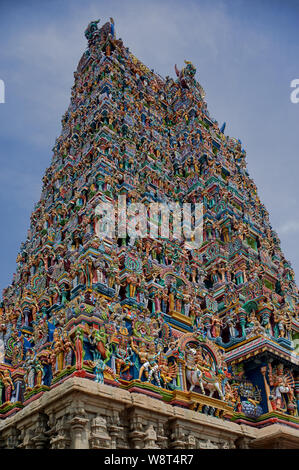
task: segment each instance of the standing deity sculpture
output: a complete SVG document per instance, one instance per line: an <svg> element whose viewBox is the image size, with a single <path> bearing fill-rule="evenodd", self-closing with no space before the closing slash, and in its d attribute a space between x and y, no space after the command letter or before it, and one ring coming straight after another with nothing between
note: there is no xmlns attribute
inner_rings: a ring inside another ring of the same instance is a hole
<svg viewBox="0 0 299 470"><path fill-rule="evenodd" d="M116 371L116 375L118 376L122 375L130 369L130 367L134 365L132 361L133 359L133 352L131 348L127 343L127 338L126 340L123 336L116 347L115 355Z"/></svg>
<svg viewBox="0 0 299 470"><path fill-rule="evenodd" d="M12 381L10 373L8 369L4 369L6 370L0 371L0 379L3 385L4 391L4 402L6 403L11 401L12 395L13 390L15 389L13 381Z"/></svg>
<svg viewBox="0 0 299 470"><path fill-rule="evenodd" d="M36 372L35 363L35 354L33 350L28 350L26 354L25 365L25 378L26 388L31 389L35 386L35 376Z"/></svg>
<svg viewBox="0 0 299 470"><path fill-rule="evenodd" d="M287 410L289 404L293 403L295 384L293 374L289 371L285 372L283 364L279 364L273 368L270 362L268 365L269 373L269 383L272 388L270 400L274 409L285 411Z"/></svg>

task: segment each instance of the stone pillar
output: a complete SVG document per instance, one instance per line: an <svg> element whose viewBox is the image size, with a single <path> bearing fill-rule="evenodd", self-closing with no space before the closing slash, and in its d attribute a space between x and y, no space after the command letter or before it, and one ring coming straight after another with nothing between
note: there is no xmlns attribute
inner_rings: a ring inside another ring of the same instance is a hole
<svg viewBox="0 0 299 470"><path fill-rule="evenodd" d="M32 439L33 443L34 442L36 450L37 449L43 449L48 447L49 438L47 437L45 433L47 425L47 416L40 414L39 413L37 420Z"/></svg>
<svg viewBox="0 0 299 470"><path fill-rule="evenodd" d="M143 445L145 433L144 434L143 427L142 418L138 416L132 416L130 420L131 427L130 425L131 429L129 433L129 439L131 440L134 449L139 449L143 448Z"/></svg>
<svg viewBox="0 0 299 470"><path fill-rule="evenodd" d="M9 429L9 434L6 440L6 447L4 448L11 449L17 449L20 443L19 435L20 433L15 426Z"/></svg>
<svg viewBox="0 0 299 470"><path fill-rule="evenodd" d="M158 421L157 426L157 441L159 445L159 448L163 449L167 449L168 447L168 438L166 437L163 423L162 423Z"/></svg>
<svg viewBox="0 0 299 470"><path fill-rule="evenodd" d="M247 437L239 437L235 442L235 447L241 449L250 449L250 442L253 440Z"/></svg>
<svg viewBox="0 0 299 470"><path fill-rule="evenodd" d="M70 448L71 442L69 430L69 426L66 422L66 416L57 419L54 414L50 416L49 421L50 430L46 432L46 435L50 436L50 449L65 449Z"/></svg>
<svg viewBox="0 0 299 470"><path fill-rule="evenodd" d="M35 446L33 440L32 441L33 435L33 430L29 428L24 428L21 430L20 439L20 443L18 446L18 448L29 449L35 449Z"/></svg>
<svg viewBox="0 0 299 470"><path fill-rule="evenodd" d="M89 449L88 434L87 425L89 422L85 408L84 402L80 400L75 399L68 409L69 418L68 423L70 427L71 438L72 438L71 448L78 449Z"/></svg>
<svg viewBox="0 0 299 470"><path fill-rule="evenodd" d="M184 434L183 429L180 425L176 420L172 420L170 424L170 429L171 433L170 437L171 441L169 445L169 448L174 449L185 449L186 447L185 438Z"/></svg>
<svg viewBox="0 0 299 470"><path fill-rule="evenodd" d="M80 416L75 416L70 421L72 437L72 448L75 449L88 449L89 447L88 441L86 433L86 426L88 422L88 419Z"/></svg>
<svg viewBox="0 0 299 470"><path fill-rule="evenodd" d="M98 416L92 420L91 427L91 433L89 441L90 448L95 449L111 449L111 438L107 431L107 427L106 418Z"/></svg>
<svg viewBox="0 0 299 470"><path fill-rule="evenodd" d="M108 431L111 438L111 449L116 449L117 447L117 438L119 438L123 430L123 426L121 426L120 418L119 415L118 411L113 411L111 418L111 423L108 427Z"/></svg>

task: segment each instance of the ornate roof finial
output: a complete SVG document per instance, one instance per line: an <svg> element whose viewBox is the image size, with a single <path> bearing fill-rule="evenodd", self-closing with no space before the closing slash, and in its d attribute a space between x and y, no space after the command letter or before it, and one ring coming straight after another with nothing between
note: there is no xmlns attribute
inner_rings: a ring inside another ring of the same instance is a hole
<svg viewBox="0 0 299 470"><path fill-rule="evenodd" d="M100 18L99 20L93 21L88 24L88 26L85 31L85 36L90 44L93 40L95 37L99 35L98 23L100 22Z"/></svg>

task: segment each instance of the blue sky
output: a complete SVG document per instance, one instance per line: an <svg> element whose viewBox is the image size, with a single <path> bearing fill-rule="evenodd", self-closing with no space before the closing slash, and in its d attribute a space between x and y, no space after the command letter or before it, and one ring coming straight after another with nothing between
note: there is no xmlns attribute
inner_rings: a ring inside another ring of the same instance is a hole
<svg viewBox="0 0 299 470"><path fill-rule="evenodd" d="M174 76L174 64L182 67L184 59L191 60L197 68L197 78L204 88L210 114L221 124L227 122L226 132L233 137L240 138L246 151L249 172L256 182L261 200L268 209L272 226L278 232L286 258L290 260L299 280L299 252L297 243L299 238L299 157L298 142L299 104L290 103L291 80L299 77L299 43L298 39L299 1L187 0L86 0L10 1L0 0L0 79L4 80L6 88L6 102L0 105L0 212L1 220L0 243L0 291L10 283L16 267L15 259L21 242L25 240L31 213L40 196L42 176L50 163L55 138L60 134L61 118L69 103L74 71L86 45L84 31L90 20L101 18L101 25L112 16L116 25L116 33L137 57L163 76Z"/></svg>

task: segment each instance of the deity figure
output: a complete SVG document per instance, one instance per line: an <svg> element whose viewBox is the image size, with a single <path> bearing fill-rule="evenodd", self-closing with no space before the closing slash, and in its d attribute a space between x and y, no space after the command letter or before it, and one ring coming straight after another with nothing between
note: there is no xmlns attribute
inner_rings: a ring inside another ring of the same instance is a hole
<svg viewBox="0 0 299 470"><path fill-rule="evenodd" d="M251 334L254 335L264 334L265 332L265 328L261 325L259 320L254 316L252 322L253 324Z"/></svg>
<svg viewBox="0 0 299 470"><path fill-rule="evenodd" d="M93 365L95 374L95 378L94 381L98 383L103 384L104 382L104 371L107 370L112 377L113 377L116 382L118 382L117 378L113 370L107 364L107 363L111 356L112 352L111 344L109 344L109 346L106 350L106 355L105 359L98 355L94 356Z"/></svg>
<svg viewBox="0 0 299 470"><path fill-rule="evenodd" d="M138 278L135 274L131 273L127 278L128 288L128 293L129 297L134 298L135 298L136 288L139 282L138 283Z"/></svg>
<svg viewBox="0 0 299 470"><path fill-rule="evenodd" d="M26 354L25 367L26 372L25 375L25 381L27 388L32 389L35 385L35 362L34 351L32 350L28 350Z"/></svg>
<svg viewBox="0 0 299 470"><path fill-rule="evenodd" d="M254 386L251 382L243 377L239 385L234 383L234 389L236 390L237 394L236 408L238 412L242 412L247 416L253 418L260 416L263 412L261 405L260 407L261 397L261 391L258 386Z"/></svg>
<svg viewBox="0 0 299 470"><path fill-rule="evenodd" d="M215 391L217 391L220 399L223 400L224 396L222 391L221 382L222 379L221 374L217 374L212 363L208 361L204 355L201 346L197 349L187 346L186 351L186 375L187 381L191 384L190 389L190 393L194 388L195 386L199 386L202 394L205 394L205 388L210 391L210 396L212 396Z"/></svg>
<svg viewBox="0 0 299 470"><path fill-rule="evenodd" d="M119 342L116 348L115 354L116 372L117 375L123 374L127 371L128 371L131 366L133 366L132 358L133 354L132 349L128 345L126 339L122 337Z"/></svg>
<svg viewBox="0 0 299 470"><path fill-rule="evenodd" d="M163 313L166 313L167 309L168 301L168 291L165 287L162 292L161 304L161 308Z"/></svg>
<svg viewBox="0 0 299 470"><path fill-rule="evenodd" d="M155 345L153 342L151 347L149 347L149 351L148 351L145 343L141 343L138 348L134 343L133 340L132 336L131 339L131 346L133 351L138 355L141 366L139 371L139 375L138 380L141 380L143 373L144 373L148 381L149 379L149 373L151 369L151 365L152 366L156 365L154 360L155 358L156 353L155 349Z"/></svg>
<svg viewBox="0 0 299 470"><path fill-rule="evenodd" d="M280 337L284 338L285 336L285 324L286 322L284 314L278 310L276 310L275 312L274 310L274 315L275 327L274 325L275 335L276 337Z"/></svg>
<svg viewBox="0 0 299 470"><path fill-rule="evenodd" d="M102 259L97 259L95 263L96 273L96 281L94 282L98 282L104 284L106 280L105 274L105 261Z"/></svg>
<svg viewBox="0 0 299 470"><path fill-rule="evenodd" d="M175 299L176 287L175 282L172 282L169 287L169 312L173 312L175 309Z"/></svg>
<svg viewBox="0 0 299 470"><path fill-rule="evenodd" d="M159 351L158 362L159 374L161 382L164 387L164 388L168 388L170 383L177 377L178 366L176 361L169 362L167 355L164 352L164 347L162 343L160 346L159 344Z"/></svg>
<svg viewBox="0 0 299 470"><path fill-rule="evenodd" d="M265 333L269 336L271 335L272 331L270 319L270 316L268 312L266 312L262 314L262 320L261 324L264 328L265 329Z"/></svg>
<svg viewBox="0 0 299 470"><path fill-rule="evenodd" d="M183 304L182 313L187 316L189 316L190 311L191 299L191 295L188 288L185 288L182 295L183 300Z"/></svg>
<svg viewBox="0 0 299 470"><path fill-rule="evenodd" d="M119 260L117 255L116 254L112 254L112 259L110 264L107 269L108 281L108 287L113 288L115 287L115 284L117 276L119 272Z"/></svg>
<svg viewBox="0 0 299 470"><path fill-rule="evenodd" d="M75 350L76 368L77 370L81 370L83 365L83 358L85 354L85 352L83 347L84 335L84 331L82 328L78 327L79 328L76 328L74 336Z"/></svg>
<svg viewBox="0 0 299 470"><path fill-rule="evenodd" d="M146 283L144 279L141 279L138 290L138 300L145 305L146 308L148 304L148 296L149 292L146 286Z"/></svg>
<svg viewBox="0 0 299 470"><path fill-rule="evenodd" d="M109 336L106 332L104 326L101 326L99 330L98 330L94 328L88 337L91 344L95 346L95 350L93 351L94 359L95 359L100 356L104 359L106 359L107 350L106 349L106 345L108 341Z"/></svg>
<svg viewBox="0 0 299 470"><path fill-rule="evenodd" d="M64 330L63 337L64 357L63 369L64 368L69 367L71 367L72 363L73 349L73 344L67 332L65 331Z"/></svg>
<svg viewBox="0 0 299 470"><path fill-rule="evenodd" d="M109 308L111 312L110 317L110 321L118 327L123 326L125 320L126 314L127 314L125 309L123 309L120 303L116 302L117 303L111 304Z"/></svg>
<svg viewBox="0 0 299 470"><path fill-rule="evenodd" d="M94 361L95 383L96 382L102 384L104 383L104 371L106 368L106 364L104 360L100 357L97 357Z"/></svg>
<svg viewBox="0 0 299 470"><path fill-rule="evenodd" d="M146 381L151 382L153 376L156 381L159 387L161 386L159 372L159 367L158 360L157 360L161 353L161 348L157 353L156 351L156 347L154 341L150 343L148 347L147 362L143 364L144 369L148 372L148 377Z"/></svg>
<svg viewBox="0 0 299 470"><path fill-rule="evenodd" d="M36 386L38 387L42 385L42 382L44 374L44 369L41 363L38 359L36 359L35 364L36 382Z"/></svg>
<svg viewBox="0 0 299 470"><path fill-rule="evenodd" d="M47 338L48 330L48 326L47 321L45 317L43 317L39 319L38 320L34 326L34 335L35 343L36 343L42 340L44 342L46 342Z"/></svg>
<svg viewBox="0 0 299 470"><path fill-rule="evenodd" d="M222 320L219 318L217 314L215 314L212 316L211 329L211 336L215 338L220 337L221 333Z"/></svg>
<svg viewBox="0 0 299 470"><path fill-rule="evenodd" d="M57 364L56 371L59 372L63 369L64 349L63 341L57 329L54 330L53 336L54 346L54 350L56 357Z"/></svg>
<svg viewBox="0 0 299 470"><path fill-rule="evenodd" d="M235 325L235 321L233 317L232 316L228 316L226 320L226 326L227 326L229 330L230 338L234 338L236 334Z"/></svg>
<svg viewBox="0 0 299 470"><path fill-rule="evenodd" d="M10 402L12 394L12 392L14 389L14 385L12 380L8 369L4 369L6 370L0 371L0 379L2 382L3 386L5 390L5 402Z"/></svg>
<svg viewBox="0 0 299 470"><path fill-rule="evenodd" d="M237 391L233 389L231 385L230 385L228 381L225 385L225 389L224 400L228 403L233 406L236 404L238 397Z"/></svg>
<svg viewBox="0 0 299 470"><path fill-rule="evenodd" d="M270 400L274 409L277 409L282 411L286 411L288 402L293 402L295 384L293 376L290 371L286 372L285 373L283 364L279 364L275 367L273 369L271 363L268 364L269 374L269 384L273 387ZM287 403L285 397L289 398Z"/></svg>

